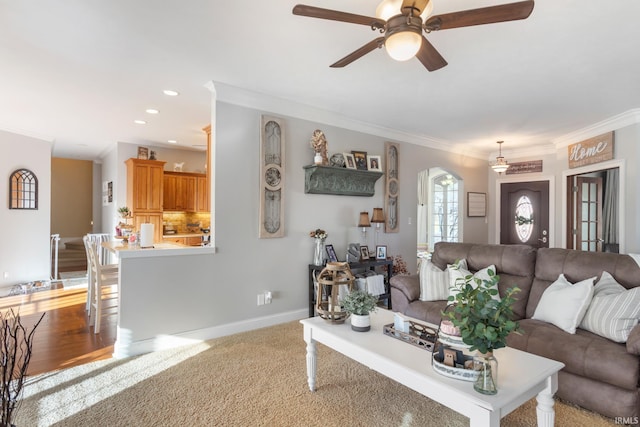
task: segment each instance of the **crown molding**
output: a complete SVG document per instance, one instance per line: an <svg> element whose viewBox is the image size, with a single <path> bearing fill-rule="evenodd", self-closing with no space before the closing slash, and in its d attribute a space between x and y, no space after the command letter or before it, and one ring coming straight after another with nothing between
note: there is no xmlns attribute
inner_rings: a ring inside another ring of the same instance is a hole
<svg viewBox="0 0 640 427"><path fill-rule="evenodd" d="M571 144L585 140L602 134L608 132L623 128L635 124L640 123L640 109L636 108L637 109L632 109L579 130L567 134L552 141L556 149L564 148Z"/></svg>
<svg viewBox="0 0 640 427"><path fill-rule="evenodd" d="M449 141L432 138L427 136L389 128L350 118L341 114L311 106L287 99L256 92L218 82L212 81L204 85L216 94L219 101L254 109L266 111L272 114L278 114L300 119L316 122L386 138L398 142L404 142L444 151L482 159L486 159L486 152L471 150L467 147L459 146L452 147Z"/></svg>

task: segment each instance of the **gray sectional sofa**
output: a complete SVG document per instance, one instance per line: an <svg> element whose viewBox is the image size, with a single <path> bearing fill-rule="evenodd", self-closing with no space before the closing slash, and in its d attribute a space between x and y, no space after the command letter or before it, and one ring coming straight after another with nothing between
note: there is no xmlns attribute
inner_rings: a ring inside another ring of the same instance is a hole
<svg viewBox="0 0 640 427"><path fill-rule="evenodd" d="M500 276L499 289L502 294L508 287L517 286L522 290L515 296L519 299L514 306L514 313L523 331L522 335L511 334L507 342L509 346L562 362L566 365L559 375L558 397L609 417L640 417L640 326L633 327L626 343L618 343L591 332L578 328L575 334L571 334L551 324L532 318L543 293L562 273L572 283L597 276L596 283L604 271L609 272L619 284L628 289L640 287L640 267L629 255L586 252L554 248L537 249L522 245L501 245L450 243L441 242L435 245L431 261L438 268L445 270L448 265L460 259L466 259L470 271L476 271L493 264ZM407 276L394 276L391 281L391 296L393 310L437 325L441 318L441 311L446 307L447 301L420 301L420 281L417 275Z"/></svg>

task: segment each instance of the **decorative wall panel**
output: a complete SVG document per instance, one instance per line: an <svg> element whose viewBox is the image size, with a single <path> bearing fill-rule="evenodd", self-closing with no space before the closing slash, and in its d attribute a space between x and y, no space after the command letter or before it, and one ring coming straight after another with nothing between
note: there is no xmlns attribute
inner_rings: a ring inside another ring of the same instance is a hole
<svg viewBox="0 0 640 427"><path fill-rule="evenodd" d="M261 126L260 153L260 202L259 225L259 238L271 238L284 237L284 212L285 176L285 139L282 119L262 115Z"/></svg>
<svg viewBox="0 0 640 427"><path fill-rule="evenodd" d="M385 142L386 164L386 178L384 203L385 215L385 233L397 233L399 229L398 199L399 195L399 144L389 142Z"/></svg>

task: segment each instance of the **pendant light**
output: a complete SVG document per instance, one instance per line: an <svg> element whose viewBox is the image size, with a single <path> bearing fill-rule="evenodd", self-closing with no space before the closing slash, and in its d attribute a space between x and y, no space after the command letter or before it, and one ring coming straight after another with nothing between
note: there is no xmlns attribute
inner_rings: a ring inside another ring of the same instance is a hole
<svg viewBox="0 0 640 427"><path fill-rule="evenodd" d="M503 141L497 141L497 144L499 144L499 155L496 159L496 162L492 165L491 166L493 170L499 174L501 174L506 171L509 167L510 166L502 155L501 150L501 145L505 142Z"/></svg>

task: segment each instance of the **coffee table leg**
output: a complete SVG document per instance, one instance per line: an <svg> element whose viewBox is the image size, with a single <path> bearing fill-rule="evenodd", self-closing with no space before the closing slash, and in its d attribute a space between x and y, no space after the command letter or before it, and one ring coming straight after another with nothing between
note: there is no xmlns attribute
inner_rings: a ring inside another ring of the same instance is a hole
<svg viewBox="0 0 640 427"><path fill-rule="evenodd" d="M316 342L310 338L307 342L306 350L307 350L306 358L307 366L308 383L310 391L315 391L316 371L316 358L317 360Z"/></svg>
<svg viewBox="0 0 640 427"><path fill-rule="evenodd" d="M554 401L553 396L557 390L557 373L547 379L547 387L538 394L537 399L538 404L537 407L537 423L538 427L553 427L555 420Z"/></svg>

